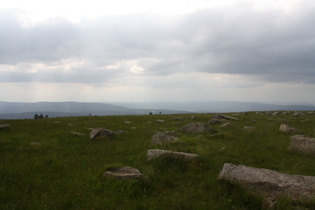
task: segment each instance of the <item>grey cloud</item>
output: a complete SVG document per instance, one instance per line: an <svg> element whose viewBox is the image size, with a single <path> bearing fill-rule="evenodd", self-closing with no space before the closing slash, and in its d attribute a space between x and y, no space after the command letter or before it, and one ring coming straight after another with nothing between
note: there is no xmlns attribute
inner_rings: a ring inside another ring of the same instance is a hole
<svg viewBox="0 0 315 210"><path fill-rule="evenodd" d="M130 74L130 66L122 66L115 70L104 68L100 71L94 70L104 66L136 60L138 65L144 69L143 75L166 75L178 72L203 72L250 75L253 79L277 82L286 82L290 81L310 83L315 83L315 29L313 25L315 18L314 8L307 8L303 13L289 14L278 11L257 11L250 7L242 7L228 10L212 9L199 10L191 14L170 19L151 15L107 16L92 21L88 21L83 25L73 24L61 19L54 19L29 29L22 28L12 15L1 15L0 29L6 33L0 33L0 42L5 44L0 46L0 64L15 64L19 62L57 62L69 58L88 61L84 65L71 69L70 73L59 69L56 74L50 72L52 80L56 81L81 82L87 81L92 82L101 81L103 76L107 80ZM30 81L29 74L7 73L2 73L2 78L6 78L11 81L15 74L17 78L23 78ZM91 75L100 74L100 78L96 79L90 78L87 72ZM43 81L47 73L42 72L43 76L36 79Z"/></svg>

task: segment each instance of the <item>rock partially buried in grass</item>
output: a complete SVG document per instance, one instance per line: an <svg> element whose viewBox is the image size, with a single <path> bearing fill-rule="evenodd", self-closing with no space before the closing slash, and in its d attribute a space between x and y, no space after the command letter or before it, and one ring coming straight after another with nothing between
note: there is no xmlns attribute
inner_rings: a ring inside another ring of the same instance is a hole
<svg viewBox="0 0 315 210"><path fill-rule="evenodd" d="M193 160L198 158L199 156L196 154L180 152L177 152L168 150L152 149L147 151L147 159L148 161L158 157L162 155L170 155L175 158L181 158L189 160Z"/></svg>
<svg viewBox="0 0 315 210"><path fill-rule="evenodd" d="M110 169L106 170L103 174L103 176L109 176L121 179L138 179L142 177L144 175L137 169L129 166L125 166L120 168Z"/></svg>
<svg viewBox="0 0 315 210"><path fill-rule="evenodd" d="M311 153L315 154L315 138L309 137L302 135L295 135L290 137L290 144L288 149L291 150L306 153Z"/></svg>
<svg viewBox="0 0 315 210"><path fill-rule="evenodd" d="M10 128L10 125L8 124L0 124L0 129Z"/></svg>
<svg viewBox="0 0 315 210"><path fill-rule="evenodd" d="M98 137L112 137L114 134L114 132L108 129L100 128L96 128L92 130L90 134L90 138L93 139L97 138Z"/></svg>
<svg viewBox="0 0 315 210"><path fill-rule="evenodd" d="M289 126L290 125L285 124L281 124L279 129L281 132L288 133L299 133L299 131L298 130L294 128Z"/></svg>
<svg viewBox="0 0 315 210"><path fill-rule="evenodd" d="M153 136L151 142L153 144L160 144L166 142L171 142L178 141L178 138L175 137L164 133L159 132L154 135Z"/></svg>
<svg viewBox="0 0 315 210"><path fill-rule="evenodd" d="M237 121L240 119L233 117L221 114L217 114L212 118L218 119L233 120Z"/></svg>
<svg viewBox="0 0 315 210"><path fill-rule="evenodd" d="M209 126L205 123L191 123L189 124L188 124L184 126L180 129L180 131L188 133L209 133L213 134L218 132L217 131L211 127Z"/></svg>
<svg viewBox="0 0 315 210"><path fill-rule="evenodd" d="M313 200L315 195L315 177L311 176L292 175L280 173L279 172L267 169L249 167L241 165L234 165L230 163L225 163L222 170L218 176L218 180L225 181L229 182L233 184L238 184L242 186L249 191L252 195L257 196L263 196L264 200L268 207L272 207L276 202L278 198L286 198L290 199L293 203L304 203L309 202Z"/></svg>

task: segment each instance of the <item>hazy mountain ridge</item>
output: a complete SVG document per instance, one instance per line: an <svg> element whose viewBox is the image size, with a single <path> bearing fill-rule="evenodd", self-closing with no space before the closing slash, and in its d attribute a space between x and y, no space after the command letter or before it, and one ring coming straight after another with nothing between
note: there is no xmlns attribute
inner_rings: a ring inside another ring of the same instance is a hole
<svg viewBox="0 0 315 210"><path fill-rule="evenodd" d="M103 103L75 102L36 102L32 103L16 102L0 102L0 119L32 119L36 113L51 117L81 116L94 115L142 115L151 113L156 114L162 113L163 114L191 113L232 112L257 111L286 111L290 110L292 111L315 110L315 106L309 105L281 105L246 102L185 102L187 103L180 102L138 103L117 103L113 104Z"/></svg>

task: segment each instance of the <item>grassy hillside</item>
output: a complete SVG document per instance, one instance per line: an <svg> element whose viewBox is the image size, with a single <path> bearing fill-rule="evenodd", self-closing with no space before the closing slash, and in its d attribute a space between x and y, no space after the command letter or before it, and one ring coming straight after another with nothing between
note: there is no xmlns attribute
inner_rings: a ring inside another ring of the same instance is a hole
<svg viewBox="0 0 315 210"><path fill-rule="evenodd" d="M219 125L210 125L218 130L218 135L205 134L201 135L179 133L175 135L181 140L176 142L159 145L151 145L151 139L155 132L176 130L191 122L207 122L214 114L198 114L193 120L189 114L183 115L125 116L79 117L57 118L35 120L2 120L0 124L10 124L11 129L0 129L0 209L261 209L261 200L250 196L239 187L221 184L217 180L217 176L226 162L262 168L266 168L285 173L315 176L315 155L306 155L288 151L289 140L290 134L280 133L279 128L281 123L285 123L296 128L306 135L315 137L315 114L304 112L305 116L293 117L292 112L288 115L277 115L249 113L228 116L238 117L241 121L230 121L232 126L220 129ZM164 149L199 154L200 160L193 164L187 164L183 162L173 162L167 159L163 159L147 162L146 157L147 149ZM149 181L133 180L125 181L101 177L104 170L109 167L126 165L137 168L148 177ZM116 135L112 138L89 139L90 128L101 127L113 130L124 130L124 134ZM294 206L284 200L275 207L279 209L289 209ZM243 126L256 126L255 131L244 131ZM86 136L73 136L72 131L86 134ZM309 208L315 208L314 204L309 204ZM158 119L164 120L164 123L156 121ZM181 125L173 123L179 121ZM124 122L131 121L130 125ZM173 119L184 117L180 120ZM31 146L32 142L38 143ZM300 122L305 119L309 121Z"/></svg>

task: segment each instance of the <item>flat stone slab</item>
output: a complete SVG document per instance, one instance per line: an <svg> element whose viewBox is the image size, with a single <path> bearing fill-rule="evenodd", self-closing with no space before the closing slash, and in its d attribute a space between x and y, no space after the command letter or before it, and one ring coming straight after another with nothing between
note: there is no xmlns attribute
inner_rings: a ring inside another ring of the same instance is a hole
<svg viewBox="0 0 315 210"><path fill-rule="evenodd" d="M109 176L121 179L137 179L143 176L143 175L138 169L128 166L124 166L124 167L108 170L103 173L103 176Z"/></svg>
<svg viewBox="0 0 315 210"><path fill-rule="evenodd" d="M190 160L193 160L199 157L197 154L187 153L182 152L178 152L167 150L156 149L152 149L147 151L147 160L151 160L165 154L170 155L171 155L176 158L182 158Z"/></svg>
<svg viewBox="0 0 315 210"><path fill-rule="evenodd" d="M237 121L240 120L238 118L225 115L221 114L217 114L213 117L217 119L234 120Z"/></svg>
<svg viewBox="0 0 315 210"><path fill-rule="evenodd" d="M249 167L242 165L234 165L230 163L225 163L222 170L218 176L218 180L222 180L227 181L234 184L239 184L245 188L248 189L251 194L265 197L265 202L268 202L268 205L271 206L275 203L278 198L283 197L289 198L293 202L303 203L304 202L309 202L313 200L315 195L315 177L311 176L293 175L286 174L282 173L272 170L260 168Z"/></svg>
<svg viewBox="0 0 315 210"><path fill-rule="evenodd" d="M114 132L108 129L100 128L96 128L92 130L90 134L90 138L93 139L97 138L98 137L112 137L114 134Z"/></svg>
<svg viewBox="0 0 315 210"><path fill-rule="evenodd" d="M315 138L309 137L302 135L294 135L290 137L290 144L288 148L290 150L306 153L315 153Z"/></svg>

